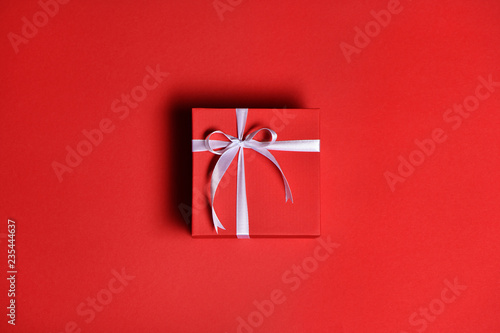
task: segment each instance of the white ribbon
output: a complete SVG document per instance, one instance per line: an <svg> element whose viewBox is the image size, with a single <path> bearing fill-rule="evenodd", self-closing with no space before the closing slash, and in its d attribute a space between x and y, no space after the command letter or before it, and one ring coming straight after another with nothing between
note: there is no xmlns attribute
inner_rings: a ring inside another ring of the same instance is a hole
<svg viewBox="0 0 500 333"><path fill-rule="evenodd" d="M277 167L281 174L285 188L286 202L290 199L293 202L292 194L287 180L279 164L273 155L268 150L272 150L302 152L320 152L320 140L298 140L276 141L277 137L276 132L268 128L262 128L252 132L243 138L248 111L248 109L236 109L237 129L238 137L231 136L221 131L215 131L209 134L205 140L192 140L192 152L199 152L209 151L220 156L214 168L211 179L211 207L214 226L218 234L218 228L225 229L218 218L214 206L214 200L218 185L234 159L238 153L237 182L237 192L236 199L237 203L236 232L238 238L249 238L249 226L245 177L244 154L244 148L250 148L261 154L270 160ZM260 131L267 131L271 136L271 141L258 141L253 139ZM222 134L230 141L223 141L210 139L213 134Z"/></svg>

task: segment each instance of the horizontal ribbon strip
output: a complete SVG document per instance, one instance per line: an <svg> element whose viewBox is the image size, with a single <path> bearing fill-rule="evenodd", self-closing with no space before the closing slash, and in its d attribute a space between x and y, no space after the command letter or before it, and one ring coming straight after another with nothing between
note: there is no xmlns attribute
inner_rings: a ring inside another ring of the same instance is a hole
<svg viewBox="0 0 500 333"><path fill-rule="evenodd" d="M320 140L287 140L285 141L277 141L271 145L265 147L269 150L282 151L307 152L320 152ZM192 152L199 152L208 151L210 150L206 147L205 140L192 140ZM210 144L213 149L218 149L227 147L230 143L230 142L218 140L211 140L211 144Z"/></svg>

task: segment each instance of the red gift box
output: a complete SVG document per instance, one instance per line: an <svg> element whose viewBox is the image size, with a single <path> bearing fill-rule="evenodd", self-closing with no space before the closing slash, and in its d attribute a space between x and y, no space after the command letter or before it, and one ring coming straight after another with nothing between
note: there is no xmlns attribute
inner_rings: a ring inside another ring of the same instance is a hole
<svg viewBox="0 0 500 333"><path fill-rule="evenodd" d="M320 235L320 188L319 109L206 109L198 108L193 110L193 158L192 235L196 237L311 237Z"/></svg>

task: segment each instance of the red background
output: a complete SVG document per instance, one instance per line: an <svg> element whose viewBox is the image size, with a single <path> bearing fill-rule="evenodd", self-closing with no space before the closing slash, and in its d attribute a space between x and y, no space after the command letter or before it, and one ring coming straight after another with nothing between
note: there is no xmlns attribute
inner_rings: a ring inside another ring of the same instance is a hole
<svg viewBox="0 0 500 333"><path fill-rule="evenodd" d="M499 217L499 157L500 88L454 131L443 119L444 111L474 92L480 75L500 81L500 3L496 1L401 1L403 10L348 64L339 46L342 41L352 45L356 26L363 28L372 18L369 11L387 8L387 1L243 1L220 19L211 1L70 1L16 53L6 35L21 32L23 15L31 19L40 8L36 1L4 0L0 9L1 99L0 128L0 245L5 253L7 217L17 221L17 326L12 329L1 312L1 332L62 332L67 322L75 321L83 332L236 332L238 315L246 318L255 308L252 301L268 299L272 289L283 289L287 298L255 332L417 332L407 321L413 313L440 296L445 280L457 279L468 288L428 326L426 332L491 332L500 330ZM192 107L223 107L286 108L321 108L322 240L328 236L340 246L293 292L282 280L282 274L311 255L318 244L316 239L192 239L179 210L179 203L190 203L190 111ZM436 126L445 129L448 139L392 193L384 177L385 171L397 172L399 154L407 157L416 147L413 140L429 138ZM82 130L96 128L104 117L112 120L116 128L60 183L51 166L53 161L64 162L67 144L74 148L83 139ZM107 286L115 268L136 277L89 324L74 312L78 305ZM171 74L123 121L111 109L112 102L141 83L149 65ZM7 304L7 283L2 277L0 297L2 312ZM6 253L0 258L0 270L6 272Z"/></svg>

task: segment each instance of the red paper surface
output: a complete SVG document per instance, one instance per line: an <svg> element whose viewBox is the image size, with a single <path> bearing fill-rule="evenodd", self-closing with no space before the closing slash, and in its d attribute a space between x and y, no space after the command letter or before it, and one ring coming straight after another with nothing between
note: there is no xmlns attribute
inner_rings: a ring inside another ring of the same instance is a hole
<svg viewBox="0 0 500 333"><path fill-rule="evenodd" d="M250 149L245 149L245 181L246 187L250 237L281 237L320 236L320 152L308 152L270 151L279 163L291 188L294 202L285 202L285 193L282 177L275 165L265 157ZM193 152L193 185L192 232L193 236L229 236L236 237L236 186L238 157L235 158L218 187L214 202L217 215L226 230L220 229L216 234L211 213L211 207L208 200L210 196L210 181L215 164L220 156L207 152ZM273 129L277 135L277 141L296 140L320 140L319 125L319 109L249 109L246 122L245 136L252 132L261 128ZM193 109L193 139L201 140L207 136L207 130L215 128L229 135L237 136L236 109ZM228 141L222 134L214 134L211 139ZM270 139L262 134L254 138L259 141L265 141Z"/></svg>
<svg viewBox="0 0 500 333"><path fill-rule="evenodd" d="M232 333L252 321L254 332L388 333L440 332L487 333L500 331L500 256L499 165L500 86L472 112L460 115L452 109L476 93L480 76L500 82L500 3L495 0L402 0L387 25L376 34L376 25L370 24L373 37L347 59L340 47L342 42L355 46L356 28L363 29L382 10L388 10L388 1L222 1L230 7L219 16L211 0L187 1L69 1L15 53L7 34L22 34L24 16L30 21L41 8L37 0L3 0L0 11L0 97L0 332L77 332L72 323L83 332L185 332ZM250 108L319 108L321 112L321 236L316 239L193 239L178 205L191 203L191 108L230 108L243 105ZM435 128L443 129L448 138L392 191L383 173L398 174L399 156L407 160L417 148L415 140L430 139ZM7 324L7 218L17 222L17 322L14 328ZM86 149L84 130L95 129L107 118L115 128L59 182L51 163L66 163L66 147ZM151 87L145 99L130 106L121 101L133 92L141 100L141 86ZM171 73L159 83L148 78L148 65L155 71L158 64L160 72ZM445 281L455 282L468 288L452 292ZM107 304L95 310L88 302L98 298ZM114 274L132 279L120 284ZM321 245L329 239L337 245Z"/></svg>

